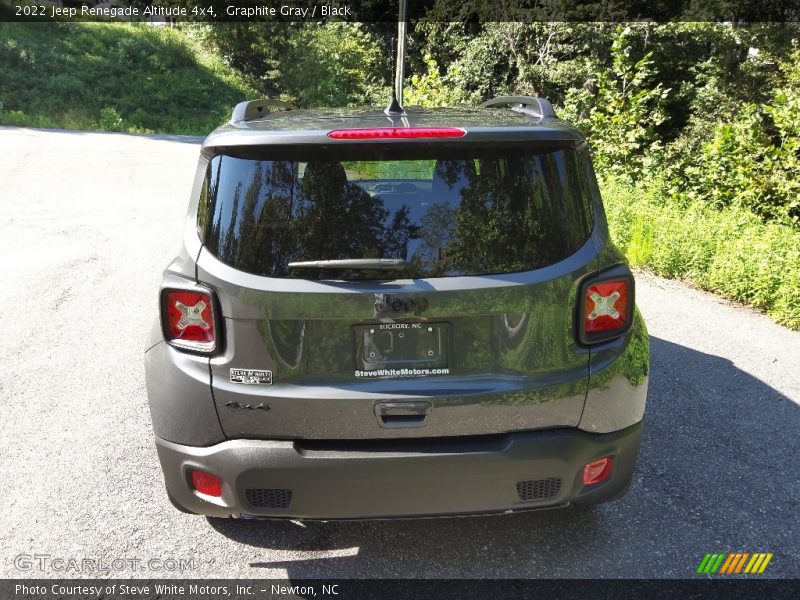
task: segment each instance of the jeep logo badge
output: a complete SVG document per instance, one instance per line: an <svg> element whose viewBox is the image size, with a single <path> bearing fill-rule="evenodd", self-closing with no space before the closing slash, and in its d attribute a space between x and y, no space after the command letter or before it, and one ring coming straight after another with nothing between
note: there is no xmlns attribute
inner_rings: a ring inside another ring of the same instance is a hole
<svg viewBox="0 0 800 600"><path fill-rule="evenodd" d="M429 305L428 300L423 297L415 298L404 296L396 296L379 294L375 296L375 309L377 313L394 313L413 312L417 314L426 309Z"/></svg>

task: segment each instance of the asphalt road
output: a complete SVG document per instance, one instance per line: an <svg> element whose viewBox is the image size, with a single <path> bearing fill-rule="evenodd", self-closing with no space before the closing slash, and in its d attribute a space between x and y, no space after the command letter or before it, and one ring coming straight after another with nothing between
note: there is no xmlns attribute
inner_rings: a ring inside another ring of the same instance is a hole
<svg viewBox="0 0 800 600"><path fill-rule="evenodd" d="M800 578L800 334L778 327L762 315L679 284L644 275L638 277L638 301L648 323L652 345L652 370L644 441L634 485L625 498L590 512L563 510L494 517L363 523L287 523L220 521L178 513L167 501L151 436L141 360L146 330L155 312L159 274L177 250L198 150L197 140L172 138L0 128L0 328L5 342L0 357L0 577L86 575L224 577L688 577L707 551L774 552L767 575ZM114 570L114 562L178 559L193 561L185 571L148 571L146 564ZM70 564L14 557L35 554L64 559L89 559L113 570L77 572Z"/></svg>

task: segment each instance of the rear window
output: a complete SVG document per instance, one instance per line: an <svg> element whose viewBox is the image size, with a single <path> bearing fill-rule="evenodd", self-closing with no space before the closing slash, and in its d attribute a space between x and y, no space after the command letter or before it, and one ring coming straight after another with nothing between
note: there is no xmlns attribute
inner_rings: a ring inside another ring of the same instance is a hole
<svg viewBox="0 0 800 600"><path fill-rule="evenodd" d="M380 148L354 145L350 147L264 148L237 154L217 154L210 159L199 202L198 221L200 236L209 251L226 264L249 273L270 277L316 279L390 279L494 274L531 270L557 262L575 252L587 239L592 229L591 195L594 178L586 149L523 146L495 148L388 147ZM305 261L350 261L354 259L395 259L392 271L340 262L324 268L289 265Z"/></svg>

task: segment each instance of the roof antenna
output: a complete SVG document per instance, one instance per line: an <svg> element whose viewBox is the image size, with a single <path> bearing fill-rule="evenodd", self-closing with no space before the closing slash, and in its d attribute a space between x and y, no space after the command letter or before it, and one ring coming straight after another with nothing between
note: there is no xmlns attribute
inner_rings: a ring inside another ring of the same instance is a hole
<svg viewBox="0 0 800 600"><path fill-rule="evenodd" d="M396 48L395 75L395 80L392 89L392 100L383 112L389 116L402 116L406 114L402 105L403 99L404 64L406 33L406 10L407 0L399 0L398 32Z"/></svg>

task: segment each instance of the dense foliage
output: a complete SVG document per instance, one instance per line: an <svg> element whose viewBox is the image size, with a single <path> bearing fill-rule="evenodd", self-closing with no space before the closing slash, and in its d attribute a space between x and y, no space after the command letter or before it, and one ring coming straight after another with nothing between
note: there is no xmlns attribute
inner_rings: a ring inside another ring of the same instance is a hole
<svg viewBox="0 0 800 600"><path fill-rule="evenodd" d="M473 105L493 96L509 94L543 95L551 99L559 112L586 132L608 203L612 232L634 263L668 276L683 277L728 296L767 309L778 321L800 329L800 47L800 25L697 23L426 23L410 23L405 103L429 106ZM306 106L386 105L393 75L391 24L277 24L231 23L164 31L142 26L83 24L64 25L0 24L0 123L130 130L203 133L225 119L234 101L256 93Z"/></svg>
<svg viewBox="0 0 800 600"><path fill-rule="evenodd" d="M800 113L800 52L794 47L800 28L783 25L734 26L716 23L618 24L604 23L533 23L503 22L478 25L430 22L413 24L408 41L406 103L432 106L471 104L505 93L549 96L563 115L584 130L591 142L602 178L621 178L629 182L662 180L667 197L682 202L700 200L718 207L743 206L764 219L800 226L797 152ZM229 64L245 73L262 92L308 106L373 105L387 102L392 74L391 27L386 24L324 25L237 24L205 27L206 42L219 48Z"/></svg>

